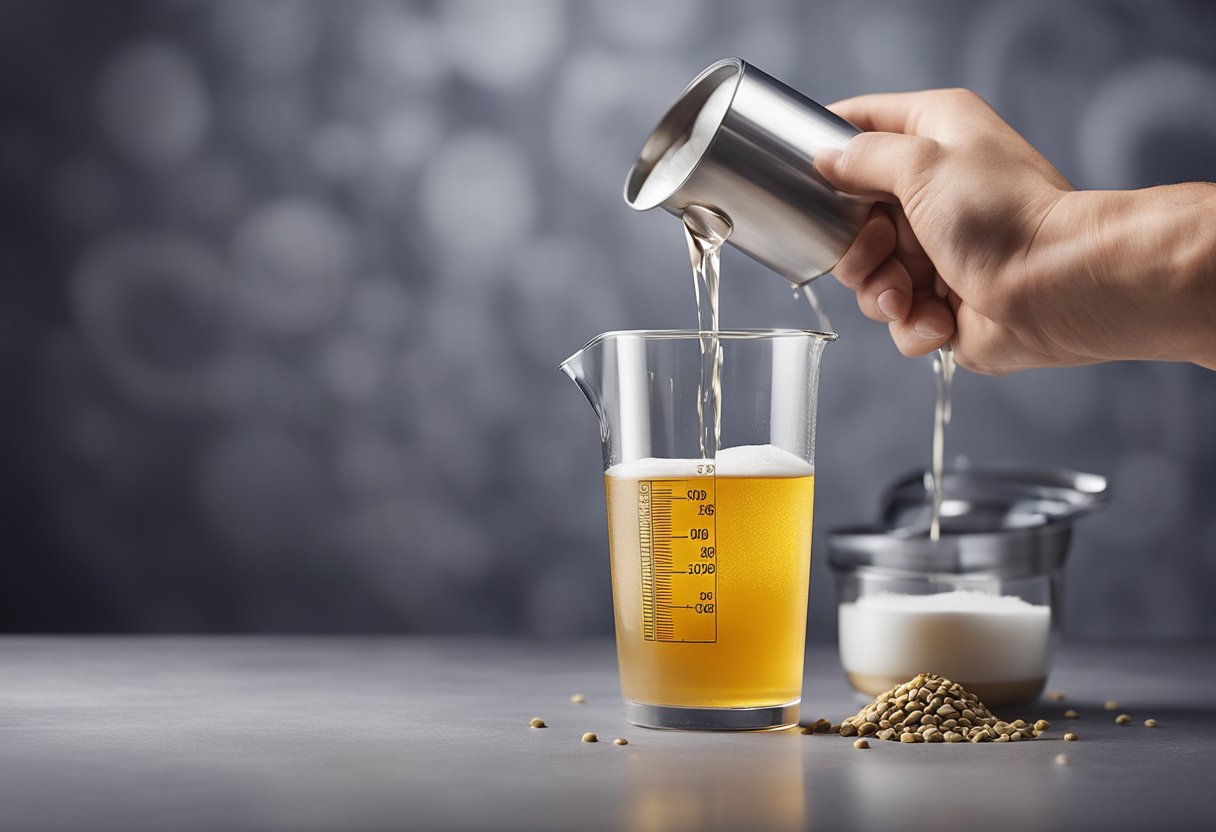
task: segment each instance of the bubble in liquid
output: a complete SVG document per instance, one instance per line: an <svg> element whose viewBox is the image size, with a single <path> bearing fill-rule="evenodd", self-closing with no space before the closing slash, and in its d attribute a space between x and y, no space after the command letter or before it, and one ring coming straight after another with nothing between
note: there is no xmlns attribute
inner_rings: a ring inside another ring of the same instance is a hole
<svg viewBox="0 0 1216 832"><path fill-rule="evenodd" d="M544 72L556 58L565 41L567 6L559 0L515 0L505 3L494 0L449 0L439 6L439 18L448 54L455 70L478 85L497 92L517 91L526 88Z"/></svg>
<svg viewBox="0 0 1216 832"><path fill-rule="evenodd" d="M237 231L233 247L234 260L242 276L241 292L244 312L251 321L272 333L296 334L314 331L328 323L341 310L356 263L353 235L345 219L323 202L298 197L263 205L247 218Z"/></svg>
<svg viewBox="0 0 1216 832"><path fill-rule="evenodd" d="M420 208L425 223L446 255L459 259L468 256L495 256L530 233L539 213L539 200L531 173L521 151L501 134L484 130L474 130L454 137L445 144L425 170L419 190Z"/></svg>
<svg viewBox="0 0 1216 832"><path fill-rule="evenodd" d="M72 276L69 299L79 327L109 375L129 393L149 403L166 404L197 402L208 398L217 373L230 358L229 349L233 300L231 275L210 251L186 237L143 233L108 238L86 250Z"/></svg>
<svg viewBox="0 0 1216 832"><path fill-rule="evenodd" d="M210 104L205 86L195 65L181 49L165 42L151 41L130 46L118 53L102 71L97 90L97 103L102 127L115 148L133 162L152 167L178 162L195 151L205 136L210 120Z"/></svg>

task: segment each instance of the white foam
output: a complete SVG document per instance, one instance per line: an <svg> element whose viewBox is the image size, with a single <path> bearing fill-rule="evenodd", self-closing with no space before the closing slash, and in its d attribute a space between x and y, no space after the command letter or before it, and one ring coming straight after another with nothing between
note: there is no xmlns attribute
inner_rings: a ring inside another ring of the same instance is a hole
<svg viewBox="0 0 1216 832"><path fill-rule="evenodd" d="M1050 606L1032 604L1016 597L961 590L934 594L876 593L839 606L839 637L842 666L851 673L885 677L908 678L926 670L946 676L963 684L1026 681L1045 678L1050 662Z"/></svg>
<svg viewBox="0 0 1216 832"><path fill-rule="evenodd" d="M718 452L714 460L692 459L665 459L649 457L612 466L606 472L607 476L637 479L697 476L697 468L711 461L718 477L795 477L810 476L814 474L814 467L797 455L771 445L748 445L723 449Z"/></svg>

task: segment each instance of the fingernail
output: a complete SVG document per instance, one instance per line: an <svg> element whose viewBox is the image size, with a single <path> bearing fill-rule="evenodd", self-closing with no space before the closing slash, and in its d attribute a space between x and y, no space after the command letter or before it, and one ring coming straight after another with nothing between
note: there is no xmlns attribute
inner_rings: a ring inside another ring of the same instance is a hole
<svg viewBox="0 0 1216 832"><path fill-rule="evenodd" d="M942 331L930 322L922 321L914 324L914 329L917 335L927 340L934 340L944 337L946 333Z"/></svg>
<svg viewBox="0 0 1216 832"><path fill-rule="evenodd" d="M902 297L902 293L895 289L891 288L886 290L879 295L876 302L881 313L890 321L894 321L899 319L899 309L901 305Z"/></svg>

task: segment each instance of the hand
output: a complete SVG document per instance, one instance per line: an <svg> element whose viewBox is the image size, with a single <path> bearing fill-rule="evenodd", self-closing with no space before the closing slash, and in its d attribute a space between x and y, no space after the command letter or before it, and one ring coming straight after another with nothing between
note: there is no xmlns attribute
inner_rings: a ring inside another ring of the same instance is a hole
<svg viewBox="0 0 1216 832"><path fill-rule="evenodd" d="M1200 184L1127 192L1080 192L978 96L964 89L864 96L839 102L829 108L867 132L854 137L843 151L818 160L816 169L839 189L880 200L853 244L832 273L854 292L865 316L887 323L896 346L907 356L922 355L950 342L962 367L992 375L1030 367L1074 365L1117 358L1175 358L1216 366L1216 238L1211 221L1216 187Z"/></svg>

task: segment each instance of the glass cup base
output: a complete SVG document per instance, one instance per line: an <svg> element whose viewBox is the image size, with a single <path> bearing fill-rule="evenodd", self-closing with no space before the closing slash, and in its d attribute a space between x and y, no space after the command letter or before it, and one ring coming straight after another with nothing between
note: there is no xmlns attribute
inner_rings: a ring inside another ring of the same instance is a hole
<svg viewBox="0 0 1216 832"><path fill-rule="evenodd" d="M729 731L756 731L779 730L797 726L799 717L800 698L778 706L746 708L718 708L686 707L645 703L626 699L624 705L626 719L632 724L642 727L673 730Z"/></svg>

